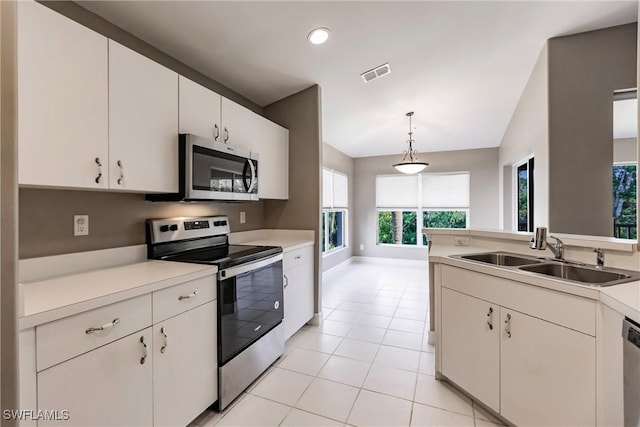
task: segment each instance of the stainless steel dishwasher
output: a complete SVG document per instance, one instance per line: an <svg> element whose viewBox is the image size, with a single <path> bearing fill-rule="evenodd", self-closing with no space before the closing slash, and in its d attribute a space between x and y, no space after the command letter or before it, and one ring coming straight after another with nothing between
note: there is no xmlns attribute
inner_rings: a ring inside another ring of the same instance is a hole
<svg viewBox="0 0 640 427"><path fill-rule="evenodd" d="M623 358L624 392L624 423L625 427L640 427L640 325L627 318L623 322L623 328L622 332L623 340Z"/></svg>

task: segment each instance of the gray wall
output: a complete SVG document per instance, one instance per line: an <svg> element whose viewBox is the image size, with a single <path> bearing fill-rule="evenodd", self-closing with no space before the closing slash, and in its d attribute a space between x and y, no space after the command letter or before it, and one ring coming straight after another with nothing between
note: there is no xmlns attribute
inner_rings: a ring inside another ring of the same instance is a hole
<svg viewBox="0 0 640 427"><path fill-rule="evenodd" d="M548 58L546 44L536 62L499 147L499 160L501 179L500 199L502 217L500 227L512 231L515 227L512 190L513 171L512 166L532 155L535 159L534 211L534 226L548 226L549 209L548 204L549 179L548 94Z"/></svg>
<svg viewBox="0 0 640 427"><path fill-rule="evenodd" d="M0 146L0 301L1 305L0 316L0 404L3 409L11 409L18 408L18 387L17 300L17 231L18 217L17 200L18 196L17 171L17 102L16 91L17 87L16 34L16 1L0 1L0 136L2 142ZM2 426L18 425L15 421L2 420Z"/></svg>
<svg viewBox="0 0 640 427"><path fill-rule="evenodd" d="M499 221L498 196L498 148L483 149L425 153L419 156L430 164L425 172L443 172L470 171L470 228L498 228ZM356 158L354 164L354 213L354 256L364 256L415 259L426 259L426 248L398 246L377 245L377 214L375 204L375 175L398 173L391 165L397 162L400 155L359 158ZM364 245L364 250L360 250L360 244Z"/></svg>
<svg viewBox="0 0 640 427"><path fill-rule="evenodd" d="M348 176L348 191L347 236L346 248L337 251L327 255L323 256L323 271L326 271L347 260L353 256L353 225L356 220L356 213L354 209L354 159L338 150L332 146L325 143L323 146L323 167L335 170L344 173Z"/></svg>
<svg viewBox="0 0 640 427"><path fill-rule="evenodd" d="M146 202L142 194L69 190L49 190L21 188L19 198L19 208L21 215L19 234L20 239L19 252L20 258L28 258L125 246L145 243L145 219L184 216L229 215L231 231L240 231L263 228L263 202L237 203L205 202L184 203L174 202ZM73 214L89 214L89 235L74 237L73 232ZM240 211L246 212L246 224L239 224Z"/></svg>
<svg viewBox="0 0 640 427"><path fill-rule="evenodd" d="M590 235L611 236L613 231L611 178L613 126L612 108L614 90L636 87L637 35L637 24L631 24L569 36L556 38L548 40L549 54L549 228L556 232Z"/></svg>
<svg viewBox="0 0 640 427"><path fill-rule="evenodd" d="M264 200L264 224L266 228L281 229L300 229L313 230L315 234L315 313L321 312L321 281L322 261L320 240L321 220L322 144L321 109L321 89L316 85L265 107L266 117L289 129L289 201Z"/></svg>

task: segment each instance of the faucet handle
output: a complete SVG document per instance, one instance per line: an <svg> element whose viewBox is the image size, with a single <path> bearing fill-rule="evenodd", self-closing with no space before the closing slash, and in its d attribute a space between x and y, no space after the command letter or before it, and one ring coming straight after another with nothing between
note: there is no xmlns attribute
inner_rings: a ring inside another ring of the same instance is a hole
<svg viewBox="0 0 640 427"><path fill-rule="evenodd" d="M596 268L602 268L604 267L605 257L605 253L603 249L601 248L593 248L593 252L595 252L597 257L597 263Z"/></svg>

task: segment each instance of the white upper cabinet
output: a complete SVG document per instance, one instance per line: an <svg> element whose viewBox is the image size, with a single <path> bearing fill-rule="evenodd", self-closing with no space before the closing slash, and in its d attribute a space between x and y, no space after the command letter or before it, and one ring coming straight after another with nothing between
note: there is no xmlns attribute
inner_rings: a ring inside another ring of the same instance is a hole
<svg viewBox="0 0 640 427"><path fill-rule="evenodd" d="M38 3L30 1L19 1L18 6L18 100L19 173L19 183L23 185L91 188L105 188L108 184L107 174L108 162L108 88L107 65L107 38L65 17Z"/></svg>
<svg viewBox="0 0 640 427"><path fill-rule="evenodd" d="M258 174L259 178L258 189L259 198L274 199L288 199L289 143L289 133L288 129L282 127L260 116L256 115L251 150L259 154L258 166L259 170Z"/></svg>
<svg viewBox="0 0 640 427"><path fill-rule="evenodd" d="M221 142L222 129L220 125L221 113L221 96L214 92L182 76L179 76L179 129L180 133L187 133L194 134L207 139Z"/></svg>
<svg viewBox="0 0 640 427"><path fill-rule="evenodd" d="M111 188L130 191L153 192L177 192L178 162L177 150L178 130L178 74L159 64L109 39L109 146L110 158L109 171Z"/></svg>
<svg viewBox="0 0 640 427"><path fill-rule="evenodd" d="M220 141L235 147L243 148L250 150L252 145L252 141L254 134L254 127L256 122L255 118L256 114L250 110L234 102L222 97L221 108L221 115L222 131Z"/></svg>

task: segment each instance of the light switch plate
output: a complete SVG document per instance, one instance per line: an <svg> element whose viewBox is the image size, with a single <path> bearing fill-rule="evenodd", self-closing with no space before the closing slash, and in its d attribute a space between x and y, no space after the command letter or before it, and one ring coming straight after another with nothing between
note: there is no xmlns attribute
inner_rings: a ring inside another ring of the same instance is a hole
<svg viewBox="0 0 640 427"><path fill-rule="evenodd" d="M470 243L470 238L468 237L460 237L458 236L454 238L454 242L456 246L468 246Z"/></svg>
<svg viewBox="0 0 640 427"><path fill-rule="evenodd" d="M243 211L241 212L240 213L240 223L242 224L246 223L246 215L244 211Z"/></svg>
<svg viewBox="0 0 640 427"><path fill-rule="evenodd" d="M89 234L89 215L74 215L74 236L84 236Z"/></svg>

